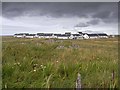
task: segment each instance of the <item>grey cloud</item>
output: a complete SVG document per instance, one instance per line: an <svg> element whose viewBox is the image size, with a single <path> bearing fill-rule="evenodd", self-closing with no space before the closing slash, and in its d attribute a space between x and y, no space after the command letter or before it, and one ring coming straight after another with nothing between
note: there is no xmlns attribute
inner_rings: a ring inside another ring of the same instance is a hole
<svg viewBox="0 0 120 90"><path fill-rule="evenodd" d="M96 18L92 20L91 20L88 22L83 23L79 23L73 27L87 27L91 25L95 25L99 24L100 20Z"/></svg>
<svg viewBox="0 0 120 90"><path fill-rule="evenodd" d="M99 11L98 9L96 13L94 13L92 17L94 18L98 18L102 20L102 21L106 23L117 22L118 18L118 4L116 3L110 3L107 5L102 5Z"/></svg>
<svg viewBox="0 0 120 90"><path fill-rule="evenodd" d="M74 26L75 27L88 27L90 25L86 23L80 23Z"/></svg>
<svg viewBox="0 0 120 90"><path fill-rule="evenodd" d="M2 16L2 3L0 1L0 16Z"/></svg>
<svg viewBox="0 0 120 90"><path fill-rule="evenodd" d="M100 20L98 19L94 19L88 22L86 23L90 25L95 25L99 24Z"/></svg>
<svg viewBox="0 0 120 90"><path fill-rule="evenodd" d="M21 16L25 16L28 15L29 17L34 16L46 16L58 18L61 17L71 17L76 16L81 18L82 17L86 17L91 16L93 18L97 18L103 20L103 22L107 22L115 20L116 22L117 18L117 3L109 2L104 3L106 2L97 3L99 2L86 2L88 3L84 2L50 2L52 3L48 2L16 2L18 3L12 2L3 2L2 8L3 10L2 9L3 13L3 16L7 18L12 18Z"/></svg>
<svg viewBox="0 0 120 90"><path fill-rule="evenodd" d="M120 3L118 3L118 17L119 27L120 25Z"/></svg>
<svg viewBox="0 0 120 90"><path fill-rule="evenodd" d="M109 11L101 11L103 12L99 12L94 15L93 16L93 17L98 18L105 19L103 18L108 18L109 17L111 12Z"/></svg>

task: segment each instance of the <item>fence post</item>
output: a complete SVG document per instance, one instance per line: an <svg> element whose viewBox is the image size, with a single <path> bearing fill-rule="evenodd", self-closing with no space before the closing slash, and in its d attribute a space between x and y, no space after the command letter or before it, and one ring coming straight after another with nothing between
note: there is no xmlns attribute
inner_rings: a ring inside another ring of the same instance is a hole
<svg viewBox="0 0 120 90"><path fill-rule="evenodd" d="M78 74L76 82L76 90L81 90L81 76L78 72Z"/></svg>

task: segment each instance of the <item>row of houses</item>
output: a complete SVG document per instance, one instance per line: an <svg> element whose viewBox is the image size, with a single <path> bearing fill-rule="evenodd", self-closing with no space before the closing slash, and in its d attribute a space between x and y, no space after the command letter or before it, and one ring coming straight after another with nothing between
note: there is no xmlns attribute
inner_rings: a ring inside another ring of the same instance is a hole
<svg viewBox="0 0 120 90"><path fill-rule="evenodd" d="M72 34L69 32L64 33L66 34L60 34L46 33L40 33L34 34L24 33L14 34L14 37L23 38L52 38L65 39L89 39L102 38L108 38L108 35L105 33L90 33L92 34L88 33L85 33L79 32L76 34Z"/></svg>

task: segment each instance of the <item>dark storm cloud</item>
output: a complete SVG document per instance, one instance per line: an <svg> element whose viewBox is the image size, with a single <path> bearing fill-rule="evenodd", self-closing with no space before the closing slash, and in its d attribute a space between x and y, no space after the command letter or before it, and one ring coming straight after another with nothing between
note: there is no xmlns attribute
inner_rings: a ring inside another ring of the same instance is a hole
<svg viewBox="0 0 120 90"><path fill-rule="evenodd" d="M93 18L97 18L103 20L105 22L113 21L117 20L118 11L117 10L117 3L113 2L108 2L104 3L106 2L101 3L95 2L97 3L91 2L84 3L82 2L71 2L67 3L69 2L64 3L58 2L60 3L56 2L50 2L52 3L48 2L47 3L43 2L38 2L34 3L32 2L28 2L24 3L26 2L20 3L20 2L18 3L3 2L3 16L7 18L12 18L21 16L25 16L28 15L29 17L32 16L48 16L57 18L62 17L71 17L75 16L80 17L86 17L91 16ZM91 23L93 23L98 21L91 21Z"/></svg>
<svg viewBox="0 0 120 90"><path fill-rule="evenodd" d="M91 11L92 13L93 9L91 9L100 5L98 4L99 5L90 3L88 4L89 3L84 4L86 3L43 3L39 2L41 3L3 3L3 15L9 17L13 17L23 15L26 13L30 14L31 16L34 15L49 15L55 17L61 17L65 15L72 16L86 16L88 15L84 13L89 12ZM33 12L31 14L31 11L35 11ZM91 6L93 7L88 7ZM86 8L88 9L85 9Z"/></svg>

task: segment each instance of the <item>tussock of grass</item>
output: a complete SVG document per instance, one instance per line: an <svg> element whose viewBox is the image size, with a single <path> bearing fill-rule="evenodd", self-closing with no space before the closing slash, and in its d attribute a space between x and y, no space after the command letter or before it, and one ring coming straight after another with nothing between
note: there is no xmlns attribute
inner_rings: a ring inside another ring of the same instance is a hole
<svg viewBox="0 0 120 90"><path fill-rule="evenodd" d="M81 73L81 80L82 88L113 88L118 87L118 63L117 65L118 59L118 54L117 49L118 51L117 42L117 38L107 39L85 40L72 40L42 39L27 39L19 38L7 37L3 37L2 57L3 69L3 74L2 72L3 80L3 88L7 87L10 88L16 87L17 88L70 88L75 88L76 81L77 77L77 73ZM60 46L64 46L65 48L56 49ZM114 78L113 80L112 73L114 70Z"/></svg>

